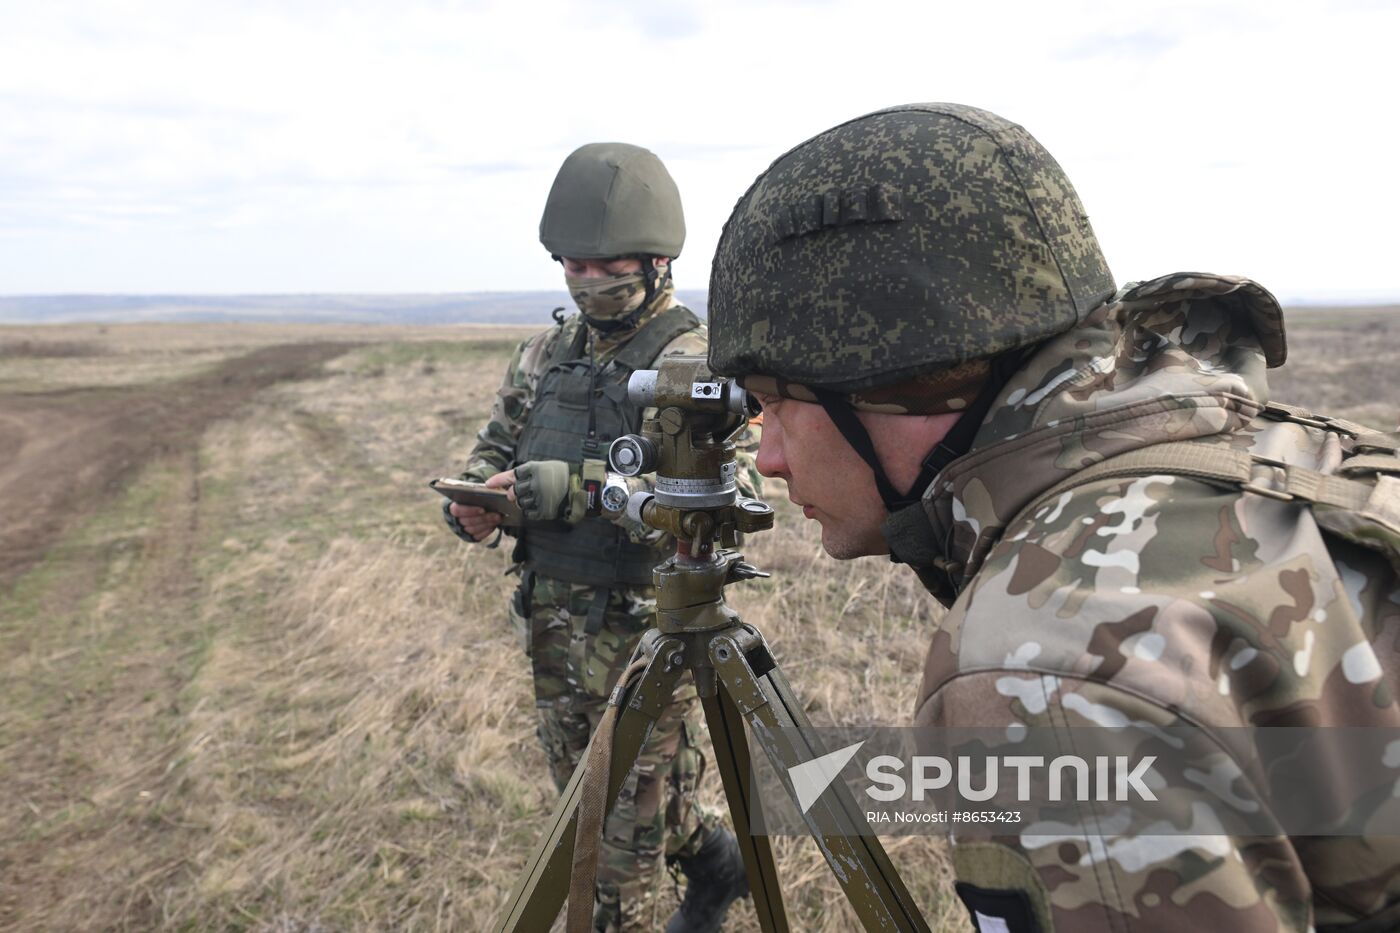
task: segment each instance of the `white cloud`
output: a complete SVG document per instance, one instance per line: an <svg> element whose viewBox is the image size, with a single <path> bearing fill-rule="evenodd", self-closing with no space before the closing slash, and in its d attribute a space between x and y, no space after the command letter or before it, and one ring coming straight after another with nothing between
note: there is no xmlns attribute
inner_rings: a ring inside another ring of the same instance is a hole
<svg viewBox="0 0 1400 933"><path fill-rule="evenodd" d="M1218 2L926 4L860 0L683 3L505 2L298 3L129 0L105 4L3 2L0 76L0 292L103 291L455 290L554 287L558 274L535 240L538 214L554 171L568 150L588 140L619 139L650 146L666 160L685 197L691 235L677 272L683 287L703 287L720 227L742 190L780 152L837 122L883 106L916 100L954 100L991 109L1026 125L1059 159L1080 190L1117 275L1124 281L1189 268L1253 275L1285 298L1400 294L1390 253L1389 219L1400 212L1400 194L1387 178L1396 139L1389 113L1388 41L1400 31L1400 10L1385 4Z"/></svg>

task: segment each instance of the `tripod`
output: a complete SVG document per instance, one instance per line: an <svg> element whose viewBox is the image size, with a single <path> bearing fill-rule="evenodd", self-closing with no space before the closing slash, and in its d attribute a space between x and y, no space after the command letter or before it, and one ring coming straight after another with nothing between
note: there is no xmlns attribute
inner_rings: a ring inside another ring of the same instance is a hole
<svg viewBox="0 0 1400 933"><path fill-rule="evenodd" d="M627 476L656 471L656 494L628 493L625 485L612 483L601 492L602 506L614 518L624 513L676 536L677 552L653 570L657 594L656 626L643 634L628 672L617 684L610 704L618 708L611 731L601 727L557 804L544 837L512 893L497 931L532 933L550 929L570 888L578 821L601 823L600 806L610 810L642 747L686 670L692 674L700 697L760 926L765 931L789 930L769 839L751 834L757 801L753 795L749 734L767 756L793 800L797 799L788 770L826 753L761 633L724 603L726 585L766 574L744 561L737 551L720 545L737 543L738 533L771 528L774 514L765 503L735 496L734 447L725 441L744 425L743 412L750 409L742 388L710 375L701 358L667 358L660 370L635 372L627 390L636 403L663 406L643 427L643 434L620 437L609 450L610 466ZM803 812L803 820L866 930L928 931L927 925L854 799L838 780Z"/></svg>

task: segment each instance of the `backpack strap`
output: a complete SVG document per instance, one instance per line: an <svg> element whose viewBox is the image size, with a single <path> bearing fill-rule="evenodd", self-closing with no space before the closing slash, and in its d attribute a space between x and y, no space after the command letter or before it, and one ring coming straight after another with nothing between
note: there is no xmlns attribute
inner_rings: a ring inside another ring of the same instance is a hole
<svg viewBox="0 0 1400 933"><path fill-rule="evenodd" d="M1182 441L1152 445L1112 457L1073 474L1033 500L1005 527L1010 528L1033 510L1072 489L1106 479L1163 474L1188 477L1218 486L1246 491L1282 501L1299 501L1331 508L1365 513L1400 532L1400 513L1390 507L1377 511L1373 499L1378 483L1359 480L1340 474L1329 474L1216 444ZM1386 472L1395 471L1400 464L1394 457L1366 456L1343 461L1343 471L1355 461L1358 472L1377 472L1383 460Z"/></svg>
<svg viewBox="0 0 1400 933"><path fill-rule="evenodd" d="M1353 440L1339 473L1368 472L1394 473L1400 464L1385 464L1384 458L1400 458L1400 432L1384 432L1344 419L1315 413L1300 407L1269 401L1260 416L1275 421L1285 421L1346 435ZM1380 455L1380 460L1368 459L1365 455ZM1363 460L1367 460L1365 465L1359 464Z"/></svg>
<svg viewBox="0 0 1400 933"><path fill-rule="evenodd" d="M1400 458L1391 453L1367 453L1350 456L1344 460L1338 469L1338 473L1345 476L1362 475L1380 473L1400 476Z"/></svg>
<svg viewBox="0 0 1400 933"><path fill-rule="evenodd" d="M1395 457L1400 455L1400 432L1383 433L1379 432L1368 432L1357 437L1353 450L1357 454L1379 454L1383 456Z"/></svg>
<svg viewBox="0 0 1400 933"><path fill-rule="evenodd" d="M1344 434L1350 437L1360 439L1369 439L1378 436L1377 432L1373 429L1345 419L1319 414L1303 408L1274 401L1269 401L1260 413L1261 417L1275 421L1284 421ZM1378 435L1383 438L1387 435Z"/></svg>

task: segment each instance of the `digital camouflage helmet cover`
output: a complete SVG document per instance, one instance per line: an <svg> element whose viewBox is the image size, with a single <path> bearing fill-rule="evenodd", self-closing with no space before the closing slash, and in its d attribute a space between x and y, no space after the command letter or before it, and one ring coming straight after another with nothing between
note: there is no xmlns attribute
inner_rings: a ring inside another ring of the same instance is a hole
<svg viewBox="0 0 1400 933"><path fill-rule="evenodd" d="M553 256L580 259L603 259L628 256L678 257L685 239L685 225L678 187L659 158L647 149L630 144L610 142L587 144L577 149L565 160L553 182L540 223L540 241Z"/></svg>
<svg viewBox="0 0 1400 933"><path fill-rule="evenodd" d="M1069 329L1114 292L1114 283L1075 189L1050 154L1025 129L987 111L947 103L924 103L881 110L836 126L778 157L741 198L723 229L713 266L709 297L711 365L718 374L765 377L762 390L807 398L806 386L850 396L856 407L893 411L920 409L866 390L940 372L965 375L953 383L982 384L987 369L969 365ZM943 410L956 410L968 403L961 398Z"/></svg>

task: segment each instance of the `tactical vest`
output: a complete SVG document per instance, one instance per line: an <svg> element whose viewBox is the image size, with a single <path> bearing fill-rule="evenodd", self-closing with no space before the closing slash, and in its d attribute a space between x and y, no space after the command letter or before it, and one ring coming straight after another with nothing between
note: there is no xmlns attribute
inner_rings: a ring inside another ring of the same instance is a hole
<svg viewBox="0 0 1400 933"><path fill-rule="evenodd" d="M617 437L640 430L641 408L628 400L625 387L632 372L650 367L669 342L699 326L700 322L690 310L677 304L643 326L606 366L597 367L584 355L587 326L580 321L572 342L561 333L550 362L538 381L534 402L516 445L516 461L559 460L578 465L585 459L606 459L608 445ZM519 534L515 557L540 574L565 581L597 586L652 584L652 569L664 556L656 548L632 542L625 531L603 517L588 517L573 525L559 521L527 523Z"/></svg>

